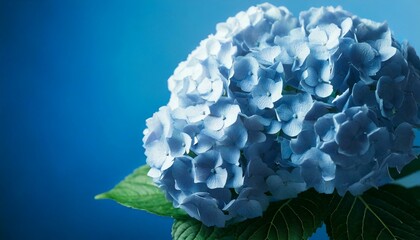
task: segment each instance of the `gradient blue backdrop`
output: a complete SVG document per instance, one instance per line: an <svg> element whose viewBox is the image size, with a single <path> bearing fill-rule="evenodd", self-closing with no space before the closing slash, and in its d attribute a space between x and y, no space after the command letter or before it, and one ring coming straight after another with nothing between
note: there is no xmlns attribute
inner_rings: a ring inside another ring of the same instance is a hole
<svg viewBox="0 0 420 240"><path fill-rule="evenodd" d="M170 239L171 220L123 207L111 201L94 201L93 196L112 187L135 168L145 163L141 141L145 120L170 98L166 81L175 68L200 41L214 31L215 24L252 5L264 1L238 0L170 0L106 1L68 0L44 1L0 0L0 228L0 239ZM380 21L388 20L398 39L409 39L416 48L420 50L420 33L418 29L420 2L413 0L348 1L272 0L273 4L286 6L295 14L312 6L340 4L357 15ZM313 239L326 239L325 233L322 229Z"/></svg>

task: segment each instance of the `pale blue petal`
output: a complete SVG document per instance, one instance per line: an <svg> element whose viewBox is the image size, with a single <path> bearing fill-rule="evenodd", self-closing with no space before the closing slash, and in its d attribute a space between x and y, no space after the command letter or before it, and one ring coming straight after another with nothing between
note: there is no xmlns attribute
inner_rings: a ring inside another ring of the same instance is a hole
<svg viewBox="0 0 420 240"><path fill-rule="evenodd" d="M209 129L216 131L217 131L221 130L224 126L224 120L220 117L216 117L209 115L211 116L207 116L204 120L204 126Z"/></svg>
<svg viewBox="0 0 420 240"><path fill-rule="evenodd" d="M412 148L415 136L413 129L413 127L408 123L402 123L396 128L395 133L395 139L394 143L393 150L400 153L410 153L412 152Z"/></svg>
<svg viewBox="0 0 420 240"><path fill-rule="evenodd" d="M231 164L238 164L240 156L240 151L237 147L232 146L228 146L224 147L220 147L216 149L219 151L224 162L227 162Z"/></svg>
<svg viewBox="0 0 420 240"><path fill-rule="evenodd" d="M244 179L242 167L235 165L229 164L225 167L228 169L229 174L228 179L226 185L226 187L233 188L238 188L242 186L244 182Z"/></svg>
<svg viewBox="0 0 420 240"><path fill-rule="evenodd" d="M295 154L302 154L306 152L308 150L316 145L316 136L312 129L310 130L305 130L301 131L299 135L295 139L291 139L290 144L290 146L292 150Z"/></svg>
<svg viewBox="0 0 420 240"><path fill-rule="evenodd" d="M262 206L261 206L260 202L259 202L255 200L248 200L239 199L236 203L242 207L238 207L237 212L238 214L247 218L253 218L262 216L263 212Z"/></svg>
<svg viewBox="0 0 420 240"><path fill-rule="evenodd" d="M282 129L285 134L291 137L293 137L297 136L300 132L302 128L302 123L303 122L297 119L293 119L288 122L283 124Z"/></svg>
<svg viewBox="0 0 420 240"><path fill-rule="evenodd" d="M347 122L342 125L339 128L335 139L339 146L339 152L349 156L366 153L370 146L370 144L368 140L367 135L359 124L355 122Z"/></svg>
<svg viewBox="0 0 420 240"><path fill-rule="evenodd" d="M304 81L308 86L313 87L317 86L319 84L319 80L318 75L315 69L311 67L307 68L302 74L302 77Z"/></svg>
<svg viewBox="0 0 420 240"><path fill-rule="evenodd" d="M217 200L213 198L207 193L195 193L184 200L181 204L181 208L185 210L190 216L199 220L204 224L208 226L224 227L227 219L223 212L219 209L217 204Z"/></svg>
<svg viewBox="0 0 420 240"><path fill-rule="evenodd" d="M281 50L279 46L275 46L273 47L269 47L262 49L258 52L254 54L256 57L258 59L264 62L269 64L273 64L275 59L280 53Z"/></svg>
<svg viewBox="0 0 420 240"><path fill-rule="evenodd" d="M323 98L325 98L331 95L333 91L333 86L329 84L325 83L320 83L322 84L318 84L315 88L315 94L320 97Z"/></svg>
<svg viewBox="0 0 420 240"><path fill-rule="evenodd" d="M292 110L289 106L285 104L281 104L277 109L276 107L276 113L279 121L284 122L290 121L293 117L294 112Z"/></svg>
<svg viewBox="0 0 420 240"><path fill-rule="evenodd" d="M216 171L215 174L211 174L208 178L206 182L207 186L211 189L219 188L223 188L225 186L227 179L228 174L225 168L216 168L215 171Z"/></svg>

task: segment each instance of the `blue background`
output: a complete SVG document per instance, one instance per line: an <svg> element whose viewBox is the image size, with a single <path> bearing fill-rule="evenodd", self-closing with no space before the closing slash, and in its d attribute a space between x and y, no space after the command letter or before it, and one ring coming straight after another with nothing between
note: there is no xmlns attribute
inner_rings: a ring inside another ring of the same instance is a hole
<svg viewBox="0 0 420 240"><path fill-rule="evenodd" d="M176 67L197 45L201 39L214 32L215 25L238 12L263 1L239 0L181 0L103 1L71 0L42 1L2 0L0 4L0 228L0 239L169 239L172 220L123 207L111 201L94 201L94 195L111 188L134 169L145 162L141 141L146 119L170 98L166 81ZM408 39L416 48L420 49L419 13L420 1L408 0L352 1L326 1L272 0L273 5L286 5L295 15L311 6L338 4L357 15L379 21L387 20L399 40ZM322 229L313 239L326 239L325 233Z"/></svg>

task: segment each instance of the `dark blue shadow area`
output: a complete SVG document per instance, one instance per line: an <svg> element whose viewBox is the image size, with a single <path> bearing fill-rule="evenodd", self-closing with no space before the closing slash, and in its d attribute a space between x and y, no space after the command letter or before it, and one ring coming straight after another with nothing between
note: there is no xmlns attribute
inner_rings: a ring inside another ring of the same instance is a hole
<svg viewBox="0 0 420 240"><path fill-rule="evenodd" d="M200 41L214 31L215 24L238 12L263 1L227 0L200 0L86 1L80 0L44 1L2 0L0 4L0 239L169 239L172 220L129 209L110 201L94 201L94 195L110 189L126 175L145 162L141 141L146 119L170 98L166 81L175 68ZM328 4L342 4L347 9L358 15L380 21L387 19L399 39L408 39L420 50L420 31L411 29L419 20L418 11L420 3L410 0L365 2L361 1L306 1L290 0L270 2L285 5L296 14L310 7ZM313 239L326 239L325 230L321 230Z"/></svg>

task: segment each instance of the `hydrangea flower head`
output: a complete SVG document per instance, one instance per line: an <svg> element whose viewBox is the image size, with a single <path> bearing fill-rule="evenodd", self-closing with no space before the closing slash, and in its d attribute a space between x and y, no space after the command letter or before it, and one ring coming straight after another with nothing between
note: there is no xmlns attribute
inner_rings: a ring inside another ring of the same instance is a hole
<svg viewBox="0 0 420 240"><path fill-rule="evenodd" d="M395 41L386 23L378 23L352 15L339 7L312 8L295 17L285 8L262 3L217 25L217 31L206 39L178 66L169 80L170 101L148 120L143 141L150 170L148 174L174 204L208 226L222 227L230 223L261 216L271 202L294 197L311 187L321 193L331 193L336 190L341 196L348 192L357 196L370 188L380 186L390 182L389 168L401 169L415 157L413 151L414 127L419 126L420 80L420 59L410 45Z"/></svg>

